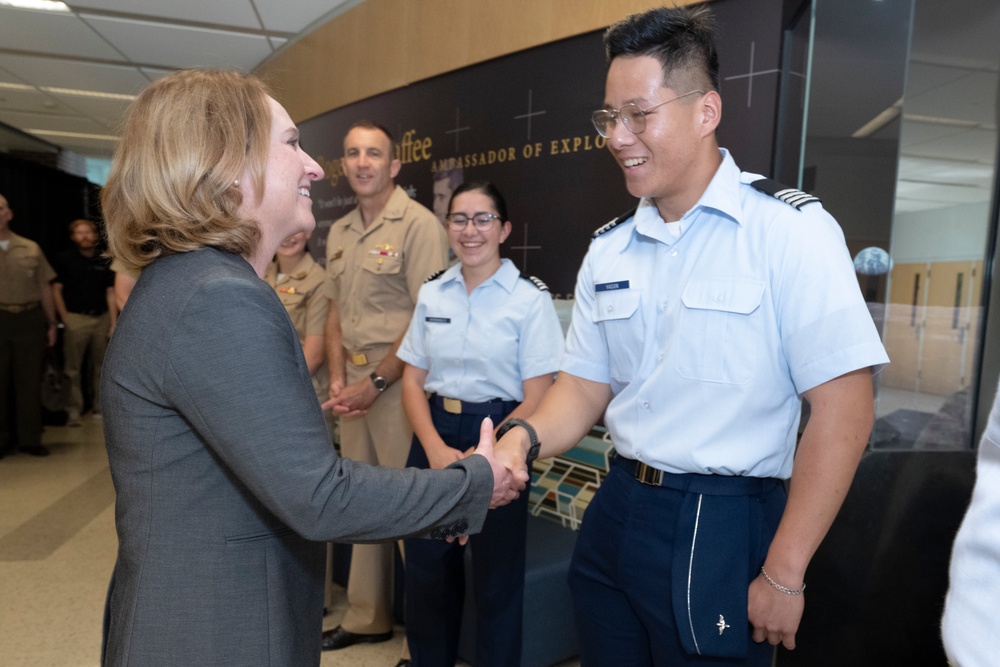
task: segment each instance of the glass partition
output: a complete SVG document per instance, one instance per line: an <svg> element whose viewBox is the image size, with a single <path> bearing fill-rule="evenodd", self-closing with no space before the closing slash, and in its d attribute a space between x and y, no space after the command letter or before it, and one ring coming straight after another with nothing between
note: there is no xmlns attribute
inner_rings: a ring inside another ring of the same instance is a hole
<svg viewBox="0 0 1000 667"><path fill-rule="evenodd" d="M1000 70L1000 6L993 0L942 3L931 0L817 0L807 14L812 33L806 116L799 186L818 195L843 227L862 286L892 362L876 379L877 422L870 444L873 449L965 449L973 446L972 422L983 341L983 293L991 230L996 224L991 203L996 187L998 81Z"/></svg>

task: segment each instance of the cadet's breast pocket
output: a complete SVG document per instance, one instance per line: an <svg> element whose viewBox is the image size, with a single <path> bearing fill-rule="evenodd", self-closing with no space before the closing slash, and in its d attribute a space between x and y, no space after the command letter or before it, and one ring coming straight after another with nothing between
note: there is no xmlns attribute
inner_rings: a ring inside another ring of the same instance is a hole
<svg viewBox="0 0 1000 667"><path fill-rule="evenodd" d="M630 381L638 368L642 354L643 322L640 308L641 293L633 288L596 292L593 318L603 331L607 341L610 363L610 372L612 379L620 381Z"/></svg>
<svg viewBox="0 0 1000 667"><path fill-rule="evenodd" d="M305 293L300 291L291 292L286 290L282 292L282 288L278 288L279 297L282 303L288 311L293 311L303 306L305 301Z"/></svg>
<svg viewBox="0 0 1000 667"><path fill-rule="evenodd" d="M681 299L683 305L678 328L679 355L676 367L679 374L686 378L714 382L740 384L748 382L754 375L760 341L756 326L765 286L763 281L731 279L691 280L684 288Z"/></svg>
<svg viewBox="0 0 1000 667"><path fill-rule="evenodd" d="M40 259L38 255L32 254L28 254L20 257L19 263L22 270L26 272L29 278L34 278L40 264Z"/></svg>

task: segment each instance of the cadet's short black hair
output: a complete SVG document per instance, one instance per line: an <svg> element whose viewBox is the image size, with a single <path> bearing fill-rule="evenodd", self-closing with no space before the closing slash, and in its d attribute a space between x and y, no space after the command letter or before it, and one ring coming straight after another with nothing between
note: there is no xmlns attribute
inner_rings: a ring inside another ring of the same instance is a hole
<svg viewBox="0 0 1000 667"><path fill-rule="evenodd" d="M713 14L704 4L692 7L664 7L629 16L609 27L604 36L604 41L608 63L620 56L651 56L660 62L664 73L664 85L681 94L698 89L706 91L719 89L719 65L715 42L717 33Z"/></svg>

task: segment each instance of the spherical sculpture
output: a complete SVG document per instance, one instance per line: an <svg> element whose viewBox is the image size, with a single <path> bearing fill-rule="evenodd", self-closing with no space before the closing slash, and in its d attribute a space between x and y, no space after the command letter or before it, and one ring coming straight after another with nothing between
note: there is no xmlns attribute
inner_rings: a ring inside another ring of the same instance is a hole
<svg viewBox="0 0 1000 667"><path fill-rule="evenodd" d="M886 273L891 269L892 263L890 256L884 249L872 246L861 250L855 257L853 261L857 272L864 275L881 275Z"/></svg>

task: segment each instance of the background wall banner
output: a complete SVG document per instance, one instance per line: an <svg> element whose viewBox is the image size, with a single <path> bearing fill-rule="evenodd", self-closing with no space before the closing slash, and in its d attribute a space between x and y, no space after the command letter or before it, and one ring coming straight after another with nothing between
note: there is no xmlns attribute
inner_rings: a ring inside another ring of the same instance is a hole
<svg viewBox="0 0 1000 667"><path fill-rule="evenodd" d="M509 55L442 75L322 114L300 124L303 146L323 166L327 177L312 186L317 229L310 242L311 251L322 260L329 226L357 204L340 167L345 132L356 119L371 119L387 127L397 139L402 168L396 180L412 197L433 210L436 188L440 204L447 205L448 181L491 179L506 196L514 230L502 250L522 271L540 277L556 295L572 294L578 268L589 244L591 232L637 203L626 191L620 170L591 123L591 113L602 106L607 65L600 30ZM770 174L778 89L783 4L778 0L750 4L729 0L712 3L720 28L720 55L724 117L719 133L720 143L731 150L742 169Z"/></svg>

